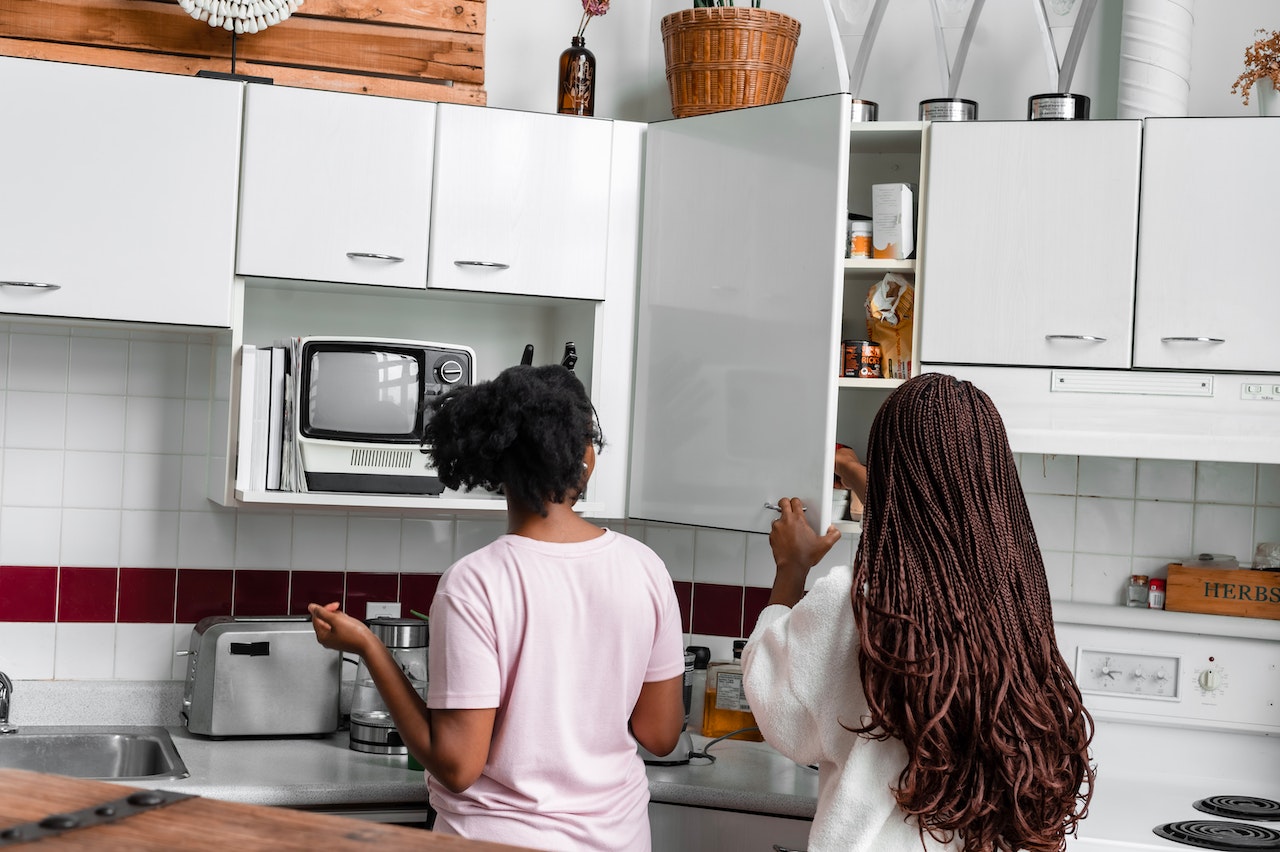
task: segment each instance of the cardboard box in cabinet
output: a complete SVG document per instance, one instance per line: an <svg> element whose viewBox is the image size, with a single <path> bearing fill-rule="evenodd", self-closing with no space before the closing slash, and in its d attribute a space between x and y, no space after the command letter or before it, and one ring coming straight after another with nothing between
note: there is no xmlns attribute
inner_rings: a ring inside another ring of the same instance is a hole
<svg viewBox="0 0 1280 852"><path fill-rule="evenodd" d="M902 260L913 258L915 251L916 185L908 183L872 184L873 258Z"/></svg>
<svg viewBox="0 0 1280 852"><path fill-rule="evenodd" d="M1183 566L1179 564L1169 564L1165 603L1166 610L1273 619L1280 619L1280 572L1244 569L1220 569Z"/></svg>

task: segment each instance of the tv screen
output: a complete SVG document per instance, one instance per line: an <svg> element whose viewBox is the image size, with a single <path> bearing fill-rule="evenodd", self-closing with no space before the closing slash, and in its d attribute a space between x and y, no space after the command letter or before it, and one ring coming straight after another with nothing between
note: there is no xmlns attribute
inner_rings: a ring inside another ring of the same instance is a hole
<svg viewBox="0 0 1280 852"><path fill-rule="evenodd" d="M303 432L312 436L332 436L415 439L419 431L419 402L422 397L422 355L388 349L317 347L310 350L304 385L306 396L306 418Z"/></svg>

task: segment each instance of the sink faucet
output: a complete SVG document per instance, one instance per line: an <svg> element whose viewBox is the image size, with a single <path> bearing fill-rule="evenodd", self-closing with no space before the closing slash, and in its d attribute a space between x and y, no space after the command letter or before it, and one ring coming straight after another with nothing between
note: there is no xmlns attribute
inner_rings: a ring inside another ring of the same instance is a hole
<svg viewBox="0 0 1280 852"><path fill-rule="evenodd" d="M0 671L0 735L17 732L17 727L9 725L9 716L13 687L12 682L6 674Z"/></svg>

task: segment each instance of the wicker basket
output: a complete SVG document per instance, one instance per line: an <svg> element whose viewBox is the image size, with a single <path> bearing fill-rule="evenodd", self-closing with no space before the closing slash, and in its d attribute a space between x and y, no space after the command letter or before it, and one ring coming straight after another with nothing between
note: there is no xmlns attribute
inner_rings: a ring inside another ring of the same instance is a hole
<svg viewBox="0 0 1280 852"><path fill-rule="evenodd" d="M671 97L673 115L678 118L749 106L778 103L784 96L800 31L800 22L784 14L757 8L706 7L689 9L663 16L661 23L667 76Z"/></svg>

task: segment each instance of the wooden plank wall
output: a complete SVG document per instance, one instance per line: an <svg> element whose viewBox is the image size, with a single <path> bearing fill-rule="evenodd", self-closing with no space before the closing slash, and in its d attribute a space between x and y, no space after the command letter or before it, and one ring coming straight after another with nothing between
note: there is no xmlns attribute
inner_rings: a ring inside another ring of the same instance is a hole
<svg viewBox="0 0 1280 852"><path fill-rule="evenodd" d="M484 105L485 0L306 0L290 18L253 34L236 34L194 19L174 0L0 0L0 55L191 75L203 70L269 78L284 85L437 101Z"/></svg>

